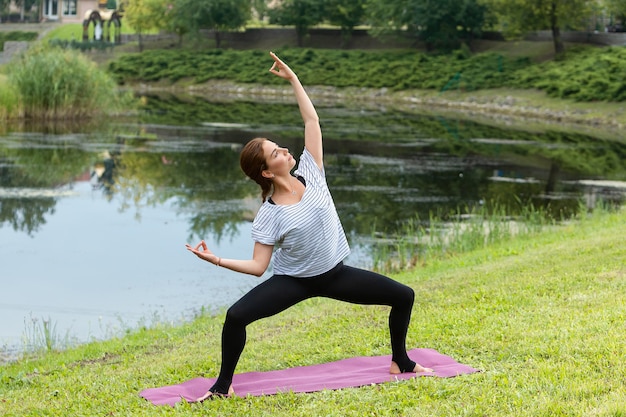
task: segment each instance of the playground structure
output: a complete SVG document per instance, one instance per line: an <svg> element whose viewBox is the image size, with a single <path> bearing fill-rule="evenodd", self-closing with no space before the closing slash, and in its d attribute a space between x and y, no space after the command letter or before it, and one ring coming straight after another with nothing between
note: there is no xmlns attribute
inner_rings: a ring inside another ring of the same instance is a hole
<svg viewBox="0 0 626 417"><path fill-rule="evenodd" d="M82 40L85 42L92 40L97 41L105 41L117 44L121 44L121 19L123 15L121 9L111 9L107 8L107 3L100 2L99 9L90 9L85 12L83 23L83 35ZM93 26L93 31L89 31L92 24ZM94 36L90 39L90 32Z"/></svg>

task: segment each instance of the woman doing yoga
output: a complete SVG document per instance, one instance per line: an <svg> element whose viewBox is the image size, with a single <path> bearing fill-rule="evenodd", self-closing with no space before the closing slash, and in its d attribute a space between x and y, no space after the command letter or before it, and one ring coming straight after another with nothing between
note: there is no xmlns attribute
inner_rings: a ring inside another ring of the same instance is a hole
<svg viewBox="0 0 626 417"><path fill-rule="evenodd" d="M187 249L203 260L234 271L260 276L267 270L273 254L273 276L252 289L228 309L222 331L222 360L220 372L216 382L205 395L196 400L202 401L213 396L226 396L233 393L232 382L235 369L246 342L246 326L254 321L274 315L306 299L313 297L326 297L352 303L390 306L389 324L392 352L390 373L415 372L432 372L408 358L405 344L414 298L414 291L409 287L379 274L343 265L343 259L351 252L326 182L323 160L322 134L316 110L295 73L272 52L274 62L269 72L290 82L304 123L305 146L297 168L292 176L296 161L288 150L265 138L256 138L247 143L240 153L240 165L245 174L261 186L263 203L253 221L252 236L255 243L251 260L224 259L214 254L202 240L196 247L186 244Z"/></svg>

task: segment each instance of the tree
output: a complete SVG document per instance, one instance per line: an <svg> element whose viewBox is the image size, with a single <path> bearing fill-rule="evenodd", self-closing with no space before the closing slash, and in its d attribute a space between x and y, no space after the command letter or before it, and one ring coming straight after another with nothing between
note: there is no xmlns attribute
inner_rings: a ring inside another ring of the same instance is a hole
<svg viewBox="0 0 626 417"><path fill-rule="evenodd" d="M164 28L165 24L165 14L167 9L166 0L129 0L125 8L124 17L129 26L133 28L138 35L139 50L143 52L143 47L142 34L147 32Z"/></svg>
<svg viewBox="0 0 626 417"><path fill-rule="evenodd" d="M0 0L0 17L8 11L10 4L11 0ZM0 20L1 22L1 18Z"/></svg>
<svg viewBox="0 0 626 417"><path fill-rule="evenodd" d="M354 28L364 22L365 14L365 6L366 0L352 0L348 2L341 0L327 0L323 10L325 10L324 14L328 22L341 28L342 38L343 44L346 45L350 39Z"/></svg>
<svg viewBox="0 0 626 417"><path fill-rule="evenodd" d="M180 6L185 11L184 14L190 18L189 25L190 30L198 32L201 29L209 29L214 31L216 46L219 49L221 45L221 31L238 29L244 26L251 16L251 9L252 5L250 0L179 0Z"/></svg>
<svg viewBox="0 0 626 417"><path fill-rule="evenodd" d="M270 22L276 24L284 26L295 26L298 46L303 46L303 38L307 35L310 28L324 20L324 0L284 0L277 9L269 9Z"/></svg>
<svg viewBox="0 0 626 417"><path fill-rule="evenodd" d="M622 24L626 23L626 0L604 0L603 2L606 10L611 16L616 18Z"/></svg>
<svg viewBox="0 0 626 417"><path fill-rule="evenodd" d="M555 53L560 54L565 50L561 35L561 29L578 29L585 26L585 19L590 17L592 2L588 0L483 0L488 4L492 5L499 16L503 31L507 34L519 35L534 30L551 30Z"/></svg>
<svg viewBox="0 0 626 417"><path fill-rule="evenodd" d="M165 26L164 28L167 32L172 33L178 36L178 47L182 46L183 36L190 32L190 23L192 20L192 16L190 10L185 7L184 1L178 0L173 0L166 5L165 20Z"/></svg>
<svg viewBox="0 0 626 417"><path fill-rule="evenodd" d="M458 47L462 41L469 42L480 34L485 23L486 7L477 0L369 0L367 6L368 18L376 26L383 31L388 30L404 31L417 39L424 41L429 49L450 49Z"/></svg>

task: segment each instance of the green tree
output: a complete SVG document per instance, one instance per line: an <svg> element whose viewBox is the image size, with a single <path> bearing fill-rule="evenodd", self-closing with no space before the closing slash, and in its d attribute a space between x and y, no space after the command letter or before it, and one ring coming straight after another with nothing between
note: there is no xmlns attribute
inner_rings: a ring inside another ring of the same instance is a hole
<svg viewBox="0 0 626 417"><path fill-rule="evenodd" d="M189 30L197 33L202 29L208 29L214 31L215 40L217 49L221 47L221 32L227 30L235 30L241 28L248 22L251 17L252 4L250 0L180 0L179 2L185 16L189 16Z"/></svg>
<svg viewBox="0 0 626 417"><path fill-rule="evenodd" d="M377 28L378 33L391 31L402 31L419 40L424 41L429 49L451 49L459 47L462 41L469 42L481 34L486 18L486 7L477 0L369 0L367 7L368 18Z"/></svg>
<svg viewBox="0 0 626 417"><path fill-rule="evenodd" d="M0 0L0 17L8 12L11 1L12 0ZM1 22L1 18L0 20Z"/></svg>
<svg viewBox="0 0 626 417"><path fill-rule="evenodd" d="M135 30L138 35L139 50L143 52L143 42L142 35L147 32L153 31L157 31L165 27L165 17L167 9L167 0L129 0L125 8L124 18L128 24Z"/></svg>
<svg viewBox="0 0 626 417"><path fill-rule="evenodd" d="M193 19L191 12L186 6L185 8L184 0L172 0L166 4L166 9L164 18L165 20L165 25L164 29L168 32L178 36L178 47L182 46L184 36L191 31L190 27L190 23Z"/></svg>
<svg viewBox="0 0 626 417"><path fill-rule="evenodd" d="M603 0L603 4L608 14L613 17L622 24L626 23L626 0Z"/></svg>
<svg viewBox="0 0 626 417"><path fill-rule="evenodd" d="M276 24L284 26L294 26L296 31L298 46L303 46L304 37L307 35L310 28L324 20L324 0L286 0L281 3L279 7L269 10L270 22Z"/></svg>
<svg viewBox="0 0 626 417"><path fill-rule="evenodd" d="M561 29L579 29L585 27L586 19L590 17L591 8L595 2L587 0L482 0L487 4L491 6L498 15L503 32L509 35L519 35L535 30L551 30L555 54L563 53L565 49L561 34Z"/></svg>
<svg viewBox="0 0 626 417"><path fill-rule="evenodd" d="M352 0L348 2L341 0L327 0L325 6L325 15L328 22L341 28L342 38L345 47L351 39L353 28L363 23L365 18L365 8L366 0Z"/></svg>

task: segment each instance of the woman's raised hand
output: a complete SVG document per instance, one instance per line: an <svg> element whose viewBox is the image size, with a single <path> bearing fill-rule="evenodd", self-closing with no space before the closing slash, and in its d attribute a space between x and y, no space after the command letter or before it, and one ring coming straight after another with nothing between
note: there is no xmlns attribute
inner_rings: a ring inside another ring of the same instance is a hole
<svg viewBox="0 0 626 417"><path fill-rule="evenodd" d="M290 69L288 65L287 65L272 52L270 52L270 56L275 60L272 66L269 71L274 74L284 79L289 80L296 78L296 74Z"/></svg>

